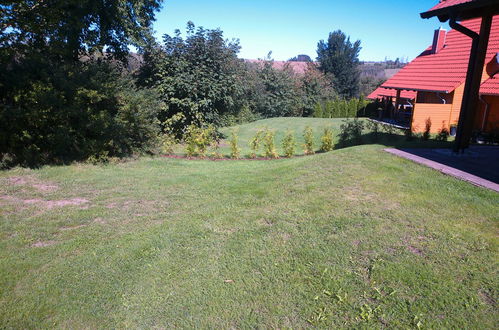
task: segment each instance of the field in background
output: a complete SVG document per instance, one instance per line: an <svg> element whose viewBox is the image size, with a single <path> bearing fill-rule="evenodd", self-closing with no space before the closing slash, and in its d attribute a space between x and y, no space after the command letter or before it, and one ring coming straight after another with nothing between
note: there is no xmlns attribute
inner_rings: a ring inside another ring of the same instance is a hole
<svg viewBox="0 0 499 330"><path fill-rule="evenodd" d="M274 328L319 326L365 328L495 328L499 321L497 309L499 280L497 274L498 246L498 195L383 152L380 144L347 148L313 156L271 161L248 161L220 162L158 158L144 158L126 163L103 166L81 165L46 167L36 170L16 169L0 172L0 325L7 328L136 328L209 327L213 328L262 327ZM241 126L241 136L249 136L257 124ZM285 129L289 124L285 119L274 119L273 127Z"/></svg>

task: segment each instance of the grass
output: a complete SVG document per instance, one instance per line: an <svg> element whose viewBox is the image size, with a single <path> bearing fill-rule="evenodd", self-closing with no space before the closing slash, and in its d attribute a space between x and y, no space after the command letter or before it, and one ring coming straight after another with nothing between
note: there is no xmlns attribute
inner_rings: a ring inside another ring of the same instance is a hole
<svg viewBox="0 0 499 330"><path fill-rule="evenodd" d="M441 328L495 328L498 323L498 195L383 152L383 145L364 145L312 156L272 161L225 161L144 158L126 163L98 166L80 164L34 170L16 169L0 172L0 323L2 328L87 328L254 327Z"/></svg>

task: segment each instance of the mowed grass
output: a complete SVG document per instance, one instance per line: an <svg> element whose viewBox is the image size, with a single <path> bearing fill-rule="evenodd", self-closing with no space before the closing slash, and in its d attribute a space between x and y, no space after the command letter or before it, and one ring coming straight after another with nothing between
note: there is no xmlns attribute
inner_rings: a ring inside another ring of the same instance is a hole
<svg viewBox="0 0 499 330"><path fill-rule="evenodd" d="M303 147L304 143L303 132L308 125L313 129L316 150L320 147L320 140L325 128L332 128L335 135L339 134L343 119L309 118L285 117L280 117L261 120L233 127L226 128L221 130L227 138L223 143L221 148L221 152L228 155L230 154L230 149L229 142L232 129L236 128L238 133L239 141L239 146L243 157L250 154L250 150L249 143L259 130L269 129L275 131L275 141L276 149L279 155L284 155L284 151L282 147L282 141L288 129L293 132L296 140L296 155L304 155ZM263 157L263 142L259 154Z"/></svg>
<svg viewBox="0 0 499 330"><path fill-rule="evenodd" d="M17 169L0 172L0 323L2 328L168 328L175 327L246 328L250 327L445 328L496 328L498 323L498 235L499 195L385 153L381 144L347 148L307 157L269 161L221 161L144 158L126 163L103 166L81 165L46 167L37 170Z"/></svg>

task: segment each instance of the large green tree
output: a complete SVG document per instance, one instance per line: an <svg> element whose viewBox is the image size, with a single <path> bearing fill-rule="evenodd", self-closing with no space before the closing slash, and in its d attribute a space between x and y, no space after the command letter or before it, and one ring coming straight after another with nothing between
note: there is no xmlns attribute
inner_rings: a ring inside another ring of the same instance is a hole
<svg viewBox="0 0 499 330"><path fill-rule="evenodd" d="M176 135L181 135L183 128L191 124L200 125L207 123L219 126L225 124L224 118L235 115L239 112L243 105L242 95L244 82L242 81L244 66L242 60L238 59L237 54L240 48L238 40L227 41L223 36L223 32L219 29L205 29L201 27L196 28L190 21L187 25L186 35L184 39L178 29L174 36L167 35L163 36L163 44L159 47L151 47L145 55L145 64L142 69L140 80L148 86L157 88L167 107L161 111L160 119L163 123L168 122L168 128L173 128Z"/></svg>
<svg viewBox="0 0 499 330"><path fill-rule="evenodd" d="M64 59L70 59L77 60L79 56L83 52L103 51L110 52L123 59L128 52L128 45L134 45L140 48L146 44L152 37L152 25L155 13L160 7L162 0L17 0L0 0L0 47L8 47L14 50L18 56L33 50L42 51L50 55L57 55Z"/></svg>
<svg viewBox="0 0 499 330"><path fill-rule="evenodd" d="M361 49L361 41L359 40L352 43L349 38L340 29L329 34L328 41L321 40L318 44L317 55L321 70L326 73L332 75L333 79L334 87L340 97L349 98L356 97L359 95L360 81L359 61L358 56Z"/></svg>
<svg viewBox="0 0 499 330"><path fill-rule="evenodd" d="M161 0L20 0L14 1L0 0L0 166L17 164L33 166L43 163L60 162L105 156L124 156L134 152L149 150L153 147L151 143L157 133L156 112L161 105L156 101L154 91L138 90L126 72L119 67L119 61L108 61L108 55L126 62L130 44L140 49L152 39L151 27L155 11L159 9Z"/></svg>

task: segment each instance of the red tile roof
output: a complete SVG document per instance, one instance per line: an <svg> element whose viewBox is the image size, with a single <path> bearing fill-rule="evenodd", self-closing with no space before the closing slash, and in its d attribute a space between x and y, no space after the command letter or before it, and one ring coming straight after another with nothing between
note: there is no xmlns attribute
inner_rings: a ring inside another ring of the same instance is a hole
<svg viewBox="0 0 499 330"><path fill-rule="evenodd" d="M488 95L492 95L499 96L499 75L497 75L492 78L490 78L484 82L481 86L480 90L480 94Z"/></svg>
<svg viewBox="0 0 499 330"><path fill-rule="evenodd" d="M307 70L309 65L314 64L310 62L289 61L273 61L272 65L274 69L281 70L285 70L283 69L287 66L296 74L304 74ZM262 60L246 59L245 61L250 63L254 63L258 65L263 65L264 61Z"/></svg>
<svg viewBox="0 0 499 330"><path fill-rule="evenodd" d="M433 91L449 93L465 82L468 66L469 55L471 47L471 39L457 31L452 30L447 33L445 47L436 54L430 54L431 46L415 59L382 85L382 87L389 88L423 91ZM494 16L486 60L487 64L495 55L499 50L499 16ZM461 24L473 30L478 32L480 28L481 19L475 19L461 22Z"/></svg>
<svg viewBox="0 0 499 330"><path fill-rule="evenodd" d="M439 3L429 10L430 11L432 11L445 8L450 7L457 5L463 4L464 3L476 1L477 0L440 0Z"/></svg>
<svg viewBox="0 0 499 330"><path fill-rule="evenodd" d="M374 91L370 94L369 94L367 98L373 100L379 98L383 96L394 97L396 97L397 91L398 90L392 89L388 89L381 87L380 87ZM417 92L413 91L402 90L401 93L401 98L411 99L415 99Z"/></svg>

